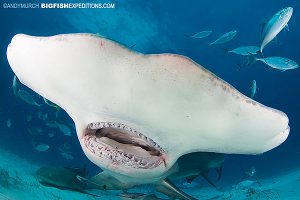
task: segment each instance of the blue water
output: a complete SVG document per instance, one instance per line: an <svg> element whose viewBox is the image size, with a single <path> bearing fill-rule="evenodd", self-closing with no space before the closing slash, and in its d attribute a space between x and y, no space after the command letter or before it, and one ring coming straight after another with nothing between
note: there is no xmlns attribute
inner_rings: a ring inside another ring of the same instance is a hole
<svg viewBox="0 0 300 200"><path fill-rule="evenodd" d="M289 24L290 32L282 31L275 40L264 49L264 56L280 56L289 58L300 64L300 29L299 25L300 9L299 2L288 0L247 0L239 1L235 0L167 1L155 0L151 1L125 0L114 1L116 9L2 9L2 2L11 2L1 0L0 19L0 54L1 70L0 87L0 146L24 158L33 162L48 164L52 163L73 166L81 166L84 162L91 171L98 171L96 167L86 158L82 151L75 133L70 137L57 133L52 139L43 134L33 139L50 145L50 149L45 152L37 152L31 145L33 137L26 132L27 127L41 127L44 133L51 131L36 116L38 112L48 113L54 119L53 109L44 105L39 109L29 105L14 96L11 88L13 75L6 58L6 49L12 37L18 33L41 36L47 36L64 33L76 33L80 32L97 33L126 45L130 46L136 44L133 49L145 53L161 53L166 52L180 54L188 56L231 84L244 94L249 95L249 88L252 80L256 79L259 90L255 97L257 101L269 106L283 111L289 116L291 131L287 140L280 146L262 155L254 156L228 155L224 165L223 179L229 182L240 179L245 171L251 167L255 167L259 176L267 176L286 171L300 166L300 135L300 106L299 102L300 94L300 70L298 69L282 72L271 69L261 63L256 63L239 71L237 64L242 62L242 56L227 54L224 50L246 45L259 45L262 26L271 16L284 7L291 6L295 9ZM238 34L235 39L223 45L209 47L208 44L224 33L231 30L238 30ZM67 160L61 157L57 148L67 141L72 147L73 160ZM213 32L209 37L199 40L186 37L202 30L212 30ZM62 110L56 120L72 126L72 120ZM29 123L25 122L28 114L33 115L33 121ZM12 122L12 126L8 128L6 122L10 118ZM42 98L37 100L42 103Z"/></svg>

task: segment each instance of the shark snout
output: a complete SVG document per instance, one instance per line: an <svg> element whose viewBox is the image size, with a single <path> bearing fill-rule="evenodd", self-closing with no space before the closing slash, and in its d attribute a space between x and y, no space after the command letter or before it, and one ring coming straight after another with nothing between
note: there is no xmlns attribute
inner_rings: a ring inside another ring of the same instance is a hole
<svg viewBox="0 0 300 200"><path fill-rule="evenodd" d="M27 53L33 48L32 44L30 45L33 39L32 38L34 37L22 34L16 34L12 39L10 44L8 45L7 50L7 58L10 65L12 69L18 77L22 83L23 76L20 76L20 73L29 65L27 65L26 61L29 60L33 60L32 55ZM26 63L22 65L21 63Z"/></svg>
<svg viewBox="0 0 300 200"><path fill-rule="evenodd" d="M23 48L25 44L29 42L30 38L31 38L33 37L26 35L22 34L18 34L14 36L11 41L9 45L8 46L7 52L8 51L10 51L22 48L23 45Z"/></svg>
<svg viewBox="0 0 300 200"><path fill-rule="evenodd" d="M268 108L273 114L273 120L271 120L271 124L270 126L269 124L270 130L273 134L268 136L270 136L270 137L268 141L265 145L265 150L264 148L263 152L268 151L278 146L284 142L287 138L289 134L290 131L289 120L288 116L284 113L280 111L273 109Z"/></svg>

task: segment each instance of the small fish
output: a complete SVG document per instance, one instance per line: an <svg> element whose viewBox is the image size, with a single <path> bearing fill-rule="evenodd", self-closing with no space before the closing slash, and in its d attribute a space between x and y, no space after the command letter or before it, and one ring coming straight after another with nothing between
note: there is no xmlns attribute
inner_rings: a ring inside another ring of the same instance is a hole
<svg viewBox="0 0 300 200"><path fill-rule="evenodd" d="M287 58L281 57L268 57L264 58L255 58L256 61L260 61L269 66L272 68L284 71L292 69L295 69L299 67L298 65L299 64L294 61Z"/></svg>
<svg viewBox="0 0 300 200"><path fill-rule="evenodd" d="M70 153L71 155L72 151L71 153L72 146L68 143L66 142L62 145L64 146L61 146L58 148L60 152Z"/></svg>
<svg viewBox="0 0 300 200"><path fill-rule="evenodd" d="M62 147L61 145L58 149L60 153L61 156L66 159L69 160L73 159L73 157L71 149L72 147L69 143L65 142Z"/></svg>
<svg viewBox="0 0 300 200"><path fill-rule="evenodd" d="M46 151L51 147L49 145L45 144L37 144L39 145L35 145L34 148L36 150L40 152L45 152Z"/></svg>
<svg viewBox="0 0 300 200"><path fill-rule="evenodd" d="M39 107L42 105L40 104L38 104L34 99L27 91L23 90L19 89L21 90L18 90L18 96L25 102L31 105L33 105Z"/></svg>
<svg viewBox="0 0 300 200"><path fill-rule="evenodd" d="M232 50L229 50L228 53L232 53L245 56L254 55L260 50L260 48L256 46L241 46L243 47L239 47Z"/></svg>
<svg viewBox="0 0 300 200"><path fill-rule="evenodd" d="M36 135L34 131L30 128L27 128L27 132L31 135L33 136Z"/></svg>
<svg viewBox="0 0 300 200"><path fill-rule="evenodd" d="M50 137L50 138L54 137L55 133L54 135L54 132L50 132L49 134L48 132L48 137Z"/></svg>
<svg viewBox="0 0 300 200"><path fill-rule="evenodd" d="M64 152L60 152L60 155L64 158L68 160L72 160L74 157L69 153Z"/></svg>
<svg viewBox="0 0 300 200"><path fill-rule="evenodd" d="M253 177L255 175L256 171L255 167L252 166L250 169L245 172L245 176L246 175L249 177Z"/></svg>
<svg viewBox="0 0 300 200"><path fill-rule="evenodd" d="M44 114L40 111L38 112L37 113L37 117L40 119L42 119L42 114Z"/></svg>
<svg viewBox="0 0 300 200"><path fill-rule="evenodd" d="M26 121L29 122L32 120L32 116L31 115L27 115L26 117Z"/></svg>
<svg viewBox="0 0 300 200"><path fill-rule="evenodd" d="M262 53L263 50L266 45L272 41L285 26L287 26L288 23L291 17L293 12L293 8L291 7L287 7L277 12L266 24L262 32L262 39L260 47L260 52Z"/></svg>
<svg viewBox="0 0 300 200"><path fill-rule="evenodd" d="M237 187L244 189L248 188L257 182L250 180L245 180L237 184Z"/></svg>
<svg viewBox="0 0 300 200"><path fill-rule="evenodd" d="M47 123L46 121L46 126L48 126L50 128L56 128L57 126L55 121L48 121Z"/></svg>
<svg viewBox="0 0 300 200"><path fill-rule="evenodd" d="M13 80L13 82L12 86L13 92L16 97L18 97L18 80L16 76L17 75L14 75Z"/></svg>
<svg viewBox="0 0 300 200"><path fill-rule="evenodd" d="M32 128L38 133L41 134L42 132L42 128L36 127Z"/></svg>
<svg viewBox="0 0 300 200"><path fill-rule="evenodd" d="M34 127L32 128L27 128L27 131L30 135L35 136L41 135L42 131L42 130L43 129Z"/></svg>
<svg viewBox="0 0 300 200"><path fill-rule="evenodd" d="M238 70L240 70L244 67L250 66L251 65L256 62L255 57L253 56L244 56L242 62L237 64L238 66Z"/></svg>
<svg viewBox="0 0 300 200"><path fill-rule="evenodd" d="M67 126L63 124L59 123L55 121L50 121L46 123L46 127L47 126L51 128L58 128L63 134L67 136L71 136L71 129Z"/></svg>
<svg viewBox="0 0 300 200"><path fill-rule="evenodd" d="M42 118L43 121L47 120L48 116L48 114L46 113L44 113L41 118Z"/></svg>
<svg viewBox="0 0 300 200"><path fill-rule="evenodd" d="M55 104L43 97L44 102L49 106L54 108L58 110L60 110L60 107L59 106Z"/></svg>
<svg viewBox="0 0 300 200"><path fill-rule="evenodd" d="M252 80L252 82L250 88L250 97L253 98L257 92L257 85L256 80Z"/></svg>
<svg viewBox="0 0 300 200"><path fill-rule="evenodd" d="M293 12L293 8L291 7L287 7L277 12L266 24L262 32L262 39L260 47L261 54L266 45L270 43L278 34L288 23L292 16Z"/></svg>
<svg viewBox="0 0 300 200"><path fill-rule="evenodd" d="M17 97L18 97L27 103L33 105L40 107L41 105L42 104L38 104L34 99L28 92L24 90L18 89L18 80L16 76L14 75L12 87L14 95Z"/></svg>
<svg viewBox="0 0 300 200"><path fill-rule="evenodd" d="M11 119L8 119L6 122L7 127L10 128L12 126L12 122Z"/></svg>
<svg viewBox="0 0 300 200"><path fill-rule="evenodd" d="M206 30L207 31L202 31L197 33L192 36L191 37L199 39L207 37L212 33L212 31Z"/></svg>
<svg viewBox="0 0 300 200"><path fill-rule="evenodd" d="M226 43L230 41L236 36L237 32L237 30L233 30L231 31L226 33L221 36L213 42L209 44L209 46L217 44L221 44Z"/></svg>

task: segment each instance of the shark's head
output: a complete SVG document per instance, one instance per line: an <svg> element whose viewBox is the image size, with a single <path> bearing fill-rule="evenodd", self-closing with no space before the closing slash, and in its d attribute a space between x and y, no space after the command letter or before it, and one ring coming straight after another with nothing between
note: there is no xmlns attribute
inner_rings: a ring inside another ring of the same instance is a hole
<svg viewBox="0 0 300 200"><path fill-rule="evenodd" d="M36 37L19 34L13 38L7 50L9 64L21 82L44 97L63 108L75 122L77 134L83 150L91 161L120 180L148 183L159 180L166 175L180 156L193 152L206 152L248 154L259 154L272 149L284 142L289 133L288 118L283 112L267 107L243 95L230 85L190 59L183 56L171 54L147 55L137 53L126 48L113 41L88 34L75 34L59 35L51 37Z"/></svg>

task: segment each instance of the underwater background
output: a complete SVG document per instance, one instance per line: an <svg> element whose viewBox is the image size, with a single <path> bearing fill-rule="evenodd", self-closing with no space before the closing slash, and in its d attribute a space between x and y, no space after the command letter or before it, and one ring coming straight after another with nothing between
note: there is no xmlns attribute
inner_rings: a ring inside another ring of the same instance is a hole
<svg viewBox="0 0 300 200"><path fill-rule="evenodd" d="M41 106L33 106L15 97L12 88L14 74L8 64L6 56L6 48L15 34L21 33L39 36L48 36L66 33L91 33L98 34L119 42L139 52L146 53L174 53L184 55L189 57L229 83L245 95L249 96L252 80L256 80L259 89L254 99L263 104L281 110L289 116L291 130L288 139L280 146L261 155L250 156L244 155L227 155L223 168L223 175L217 185L231 185L240 182L247 170L255 168L255 178L260 179L283 174L300 168L300 73L299 69L289 70L283 72L269 67L260 62L240 68L239 65L245 61L243 56L227 53L225 50L248 45L260 46L263 24L269 20L276 12L285 7L290 6L294 8L293 16L289 22L289 31L284 30L264 49L264 56L280 56L289 58L300 64L300 29L299 25L300 9L300 2L289 0L225 0L204 0L174 1L170 0L162 1L157 0L147 1L131 0L107 1L115 4L115 9L3 9L2 4L11 2L15 3L20 1L7 1L0 0L1 5L0 14L0 73L0 149L10 152L29 162L39 165L86 166L92 175L101 171L86 158L79 144L73 122L63 110L58 111L44 103L43 99L24 86L19 86L31 94ZM224 44L211 46L207 45L221 35L232 30L238 30L237 35L233 40ZM65 135L57 128L52 128L46 125L49 121L67 125L72 131L71 136ZM189 36L203 30L213 30L210 36L200 39L196 39ZM36 144L48 144L47 150L37 148ZM208 183L201 179L196 179L199 184L209 187ZM0 156L0 168L7 166ZM23 165L15 166L21 170ZM300 199L300 196L294 195L295 199ZM283 195L278 199L287 199ZM21 1L23 3L35 1ZM300 189L300 176L298 183Z"/></svg>

